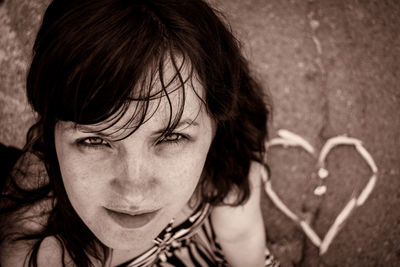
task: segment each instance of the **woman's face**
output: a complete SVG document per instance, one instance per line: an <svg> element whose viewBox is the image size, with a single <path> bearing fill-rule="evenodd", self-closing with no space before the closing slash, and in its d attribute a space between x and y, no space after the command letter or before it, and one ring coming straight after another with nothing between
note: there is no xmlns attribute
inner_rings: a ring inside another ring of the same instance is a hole
<svg viewBox="0 0 400 267"><path fill-rule="evenodd" d="M212 121L194 90L200 95L204 95L203 88L193 78L193 87L186 87L185 105L181 120L173 133L160 138L160 133L166 128L170 115L170 107L167 97L150 101L148 120L143 124L130 136L120 141L112 141L113 131L122 127L134 111L136 102L132 102L127 112L118 123L109 129L99 133L93 133L94 130L102 129L105 125L81 125L75 128L73 123L61 121L55 127L55 145L63 182L69 199L73 207L82 220L101 242L107 246L116 249L142 251L144 247L150 247L153 240L182 209L186 205L193 194L200 178L214 133ZM179 108L182 98L182 90L177 90L169 94L174 116Z"/></svg>

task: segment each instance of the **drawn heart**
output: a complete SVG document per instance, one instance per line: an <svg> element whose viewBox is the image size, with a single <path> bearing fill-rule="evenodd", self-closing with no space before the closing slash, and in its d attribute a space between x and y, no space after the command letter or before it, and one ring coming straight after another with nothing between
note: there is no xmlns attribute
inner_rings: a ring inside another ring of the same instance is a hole
<svg viewBox="0 0 400 267"><path fill-rule="evenodd" d="M298 224L313 244L319 248L319 255L326 253L333 240L353 211L364 204L367 199L376 185L378 174L378 169L371 155L363 146L361 141L355 138L351 138L346 136L339 136L328 139L318 154L312 145L300 136L286 130L282 129L278 131L279 137L273 139L266 143L267 149L276 146L283 146L284 148L293 147L300 147L313 156L317 157L317 166L318 170L317 175L323 181L329 176L329 172L325 167L326 158L333 148L341 145L354 146L356 150L366 162L370 168L372 173L371 177L366 185L357 196L353 196L340 212L322 239L318 235L306 220L299 216L289 208L281 199L274 190L272 186L271 179L264 168L261 175L264 182L265 190L268 195L276 207L297 224ZM319 195L323 195L327 189L325 185L320 185L314 190L314 194Z"/></svg>

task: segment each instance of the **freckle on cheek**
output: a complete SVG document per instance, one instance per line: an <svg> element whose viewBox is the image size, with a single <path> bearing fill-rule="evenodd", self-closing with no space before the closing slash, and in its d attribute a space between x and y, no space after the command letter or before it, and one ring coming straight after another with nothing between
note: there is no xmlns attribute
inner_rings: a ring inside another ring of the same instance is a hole
<svg viewBox="0 0 400 267"><path fill-rule="evenodd" d="M149 186L155 187L159 184L159 180L155 179L156 178L151 178L149 182Z"/></svg>

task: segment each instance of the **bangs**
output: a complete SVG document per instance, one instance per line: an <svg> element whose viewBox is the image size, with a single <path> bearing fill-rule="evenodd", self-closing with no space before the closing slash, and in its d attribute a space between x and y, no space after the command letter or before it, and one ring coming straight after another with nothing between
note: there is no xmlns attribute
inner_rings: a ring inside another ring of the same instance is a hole
<svg viewBox="0 0 400 267"><path fill-rule="evenodd" d="M129 94L118 102L110 102L109 112L103 109L103 114L96 118L88 117L93 114L88 107L96 108L99 105L94 97L85 109L81 111L85 122L70 120L75 122L75 128L81 128L78 126L91 126L82 128L88 133L94 133L101 132L102 135L113 136L112 140L121 140L131 135L142 125L152 118L159 108L163 97L165 97L167 101L168 122L160 136L162 136L173 131L180 121L184 110L186 95L186 88L193 90L202 103L205 104L202 96L198 94L193 84L193 79L197 79L190 61L185 57L180 54L175 54L170 50L168 50L168 55L162 54L154 60L147 70L143 74L133 88L126 87L126 92ZM178 94L178 105L172 103L170 96L173 93ZM156 108L149 109L150 104Z"/></svg>
<svg viewBox="0 0 400 267"><path fill-rule="evenodd" d="M145 5L128 3L124 1L107 1L107 5L94 1L87 1L90 5L80 3L79 8L68 7L69 12L61 13L57 23L46 23L46 21L55 19L44 16L43 25L53 25L48 28L41 28L34 49L35 55L28 78L30 84L42 89L38 95L27 97L32 100L32 105L39 114L53 118L44 118L45 121L71 121L77 125L97 125L98 131L105 131L119 122L133 102L135 107L130 119L123 123L119 130L124 130L124 138L131 134L154 114L149 114L149 101L161 101L161 97L166 97L170 106L170 117L165 133L170 132L179 123L185 103L185 88L188 82L192 84L194 69L192 62L182 46L168 31L165 26L151 9ZM168 94L180 89L181 100L178 109L174 111ZM165 73L166 65L171 65L172 73ZM50 5L49 9L59 8ZM125 129L130 130L127 135Z"/></svg>

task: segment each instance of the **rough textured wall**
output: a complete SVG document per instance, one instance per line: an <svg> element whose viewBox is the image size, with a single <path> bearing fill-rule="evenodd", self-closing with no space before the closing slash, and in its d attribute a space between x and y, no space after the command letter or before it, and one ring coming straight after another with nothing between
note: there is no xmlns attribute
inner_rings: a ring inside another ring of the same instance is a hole
<svg viewBox="0 0 400 267"><path fill-rule="evenodd" d="M398 66L400 61L400 2L396 0L379 1L291 0L212 0L213 4L224 12L243 45L245 53L259 79L270 90L274 104L274 117L271 123L271 137L275 136L278 129L287 129L303 137L319 150L330 137L344 134L360 139L376 161L379 171L377 186L363 206L353 212L323 257L318 255L318 249L312 244L299 227L279 211L265 194L262 203L270 247L285 266L398 266L400 262L400 154L400 115L398 110L400 106L400 71ZM319 181L316 177L315 159L300 149L272 148L268 157L272 171L272 185L284 202L300 216L308 220L318 235L322 238L345 204L366 185L370 174L368 167L352 147L339 147L329 154L327 168L331 174L326 180L327 192L323 197L312 194ZM30 57L30 51L41 13L49 0L7 0L0 5L0 143L22 147L27 129L32 122L32 114L26 103L24 92L25 73Z"/></svg>

